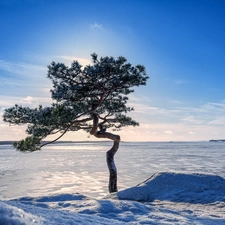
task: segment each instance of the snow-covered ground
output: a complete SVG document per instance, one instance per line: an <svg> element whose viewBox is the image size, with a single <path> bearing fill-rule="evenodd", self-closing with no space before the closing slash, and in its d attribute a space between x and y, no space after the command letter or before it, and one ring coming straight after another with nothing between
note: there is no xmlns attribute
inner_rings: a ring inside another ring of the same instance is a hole
<svg viewBox="0 0 225 225"><path fill-rule="evenodd" d="M212 224L219 225L225 224L225 179L219 176L203 174L187 174L165 173L157 173L144 182L136 186L105 197L102 199L95 199L79 194L64 194L45 196L36 198L26 197L0 202L0 225L13 224L50 224L54 225L69 224L137 224L201 224L208 225Z"/></svg>
<svg viewBox="0 0 225 225"><path fill-rule="evenodd" d="M206 143L195 146L191 144L181 145L173 145L168 151L169 144L154 145L157 151L153 153L150 145L129 145L122 147L123 157L126 156L128 168L119 165L121 161L117 160L119 171L119 178L123 177L125 183L119 184L125 188L120 188L119 192L109 195L102 193L102 174L97 170L92 173L87 171L93 184L100 188L92 187L90 181L82 180L88 183L85 187L79 184L72 183L75 188L69 182L69 177L60 177L59 170L66 169L72 171L72 167L68 158L58 149L54 151L46 149L39 153L25 155L9 150L7 154L0 151L3 160L0 169L0 195L0 225L17 225L44 224L48 225L75 224L156 224L182 224L225 225L225 178L220 175L224 173L224 144L214 145ZM88 160L99 154L92 145L87 154L83 150L79 152L80 160L72 176L79 177L78 167L83 167L80 173L85 172L81 154ZM43 176L44 172L59 175L55 182ZM139 182L144 170L148 174L147 167L151 172L149 178L145 175L145 181ZM90 164L91 169L100 167L102 170L105 164ZM58 167L52 168L50 156L55 157L53 161L58 163ZM159 156L152 161L147 161L147 152L151 157ZM137 148L142 148L145 157L138 152ZM74 151L66 151L70 158ZM60 160L56 157L58 152L61 156ZM131 182L140 184L129 186ZM37 171L44 168L41 174ZM68 163L64 168L64 161ZM162 165L166 171L162 172ZM38 154L44 154L43 158ZM133 161L133 167L129 167ZM121 170L124 174L120 176ZM96 196L98 189L100 193ZM27 178L32 178L31 182ZM57 179L60 184L56 183ZM11 153L13 157L9 157Z"/></svg>

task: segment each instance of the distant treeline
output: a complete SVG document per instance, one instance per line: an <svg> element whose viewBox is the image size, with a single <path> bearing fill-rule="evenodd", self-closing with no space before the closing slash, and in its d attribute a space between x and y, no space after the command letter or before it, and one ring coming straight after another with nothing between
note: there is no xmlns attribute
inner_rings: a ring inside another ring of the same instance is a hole
<svg viewBox="0 0 225 225"><path fill-rule="evenodd" d="M0 145L13 145L14 141L0 141Z"/></svg>
<svg viewBox="0 0 225 225"><path fill-rule="evenodd" d="M217 140L209 140L209 142L225 142L225 139L219 139Z"/></svg>

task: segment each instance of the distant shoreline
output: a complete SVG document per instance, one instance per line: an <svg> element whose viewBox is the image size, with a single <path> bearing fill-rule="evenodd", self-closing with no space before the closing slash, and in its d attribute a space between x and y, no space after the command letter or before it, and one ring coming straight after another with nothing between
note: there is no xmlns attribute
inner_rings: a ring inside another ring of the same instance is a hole
<svg viewBox="0 0 225 225"><path fill-rule="evenodd" d="M14 141L0 141L0 145L13 145Z"/></svg>
<svg viewBox="0 0 225 225"><path fill-rule="evenodd" d="M218 140L211 139L213 140L209 140L209 142L225 142L225 139L216 139Z"/></svg>
<svg viewBox="0 0 225 225"><path fill-rule="evenodd" d="M133 143L137 142L144 143L153 143L157 142L158 143L179 143L194 142L192 143L201 142L225 142L225 139L210 139L212 140L200 141L136 141ZM52 145L57 144L68 144L87 143L98 143L107 142L111 142L111 140L103 140L99 141L99 140L94 141L90 141L86 140L88 141L58 141L54 143L50 144ZM0 145L14 145L12 144L16 141L0 141ZM121 141L121 143L124 142L129 143L131 142L132 144L132 141ZM49 141L45 141L41 143L46 143Z"/></svg>

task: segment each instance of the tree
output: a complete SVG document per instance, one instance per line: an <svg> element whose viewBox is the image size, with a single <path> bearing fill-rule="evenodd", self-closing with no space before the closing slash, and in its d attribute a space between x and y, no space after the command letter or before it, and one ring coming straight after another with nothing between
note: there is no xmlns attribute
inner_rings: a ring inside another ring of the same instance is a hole
<svg viewBox="0 0 225 225"><path fill-rule="evenodd" d="M136 126L140 125L126 114L135 108L126 106L128 99L127 95L134 91L132 88L136 86L145 85L148 78L144 66L140 65L132 66L123 56L116 59L112 57L104 57L98 58L97 53L92 55L92 65L88 65L83 68L78 61L73 61L70 68L62 63L57 63L53 62L48 67L48 73L47 77L52 80L53 86L51 93L53 101L52 105L48 107L40 106L34 109L17 105L10 108L6 109L3 115L3 120L8 123L15 125L19 125L28 124L26 131L28 135L25 139L14 143L14 147L18 150L24 152L38 150L45 145L56 141L69 131L75 131L84 130L98 138L105 138L113 141L113 146L107 153L107 163L109 171L109 192L117 192L117 172L114 161L114 156L119 147L120 140L120 136L105 130L110 129L117 131L126 126ZM55 140L48 142L42 142L46 137L54 134L60 134Z"/></svg>

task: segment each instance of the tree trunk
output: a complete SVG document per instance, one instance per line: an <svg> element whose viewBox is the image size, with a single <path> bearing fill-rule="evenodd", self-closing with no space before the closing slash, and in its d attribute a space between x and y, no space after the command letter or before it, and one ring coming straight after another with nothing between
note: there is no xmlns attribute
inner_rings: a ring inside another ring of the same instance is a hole
<svg viewBox="0 0 225 225"><path fill-rule="evenodd" d="M119 191L118 190L117 187L117 170L114 161L114 156L117 151L119 147L119 142L114 141L114 143L112 147L109 151L107 151L106 155L107 163L109 171L109 183L108 188L110 193Z"/></svg>
<svg viewBox="0 0 225 225"><path fill-rule="evenodd" d="M93 114L93 127L90 133L93 135L98 138L105 138L113 140L113 145L111 149L106 153L106 158L109 171L109 183L108 188L110 193L119 191L118 190L117 187L117 171L114 160L114 156L117 151L119 147L120 140L120 136L107 132L103 132L101 131L97 132L98 124L98 116L95 114Z"/></svg>

